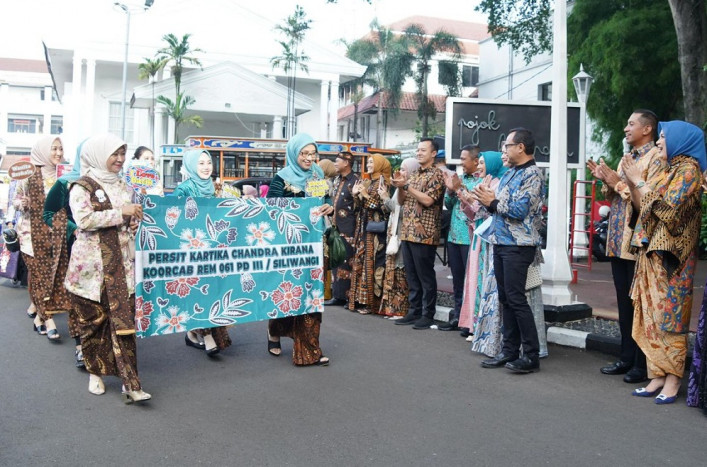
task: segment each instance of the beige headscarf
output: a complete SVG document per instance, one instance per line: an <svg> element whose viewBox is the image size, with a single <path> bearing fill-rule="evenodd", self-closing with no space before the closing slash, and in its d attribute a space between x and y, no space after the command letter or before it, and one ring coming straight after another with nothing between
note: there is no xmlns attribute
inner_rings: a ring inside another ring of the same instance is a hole
<svg viewBox="0 0 707 467"><path fill-rule="evenodd" d="M334 178L337 174L334 164L331 160L327 159L320 159L318 164L322 169L326 178Z"/></svg>
<svg viewBox="0 0 707 467"><path fill-rule="evenodd" d="M31 149L30 158L31 163L41 168L43 178L56 178L56 166L51 158L51 149L55 140L62 141L58 136L47 135L40 137Z"/></svg>
<svg viewBox="0 0 707 467"><path fill-rule="evenodd" d="M87 175L101 183L106 183L110 184L118 182L122 180L121 175L109 171L107 167L108 158L117 150L121 147L127 145L121 138L109 133L104 133L89 138L83 145L81 153L81 176Z"/></svg>

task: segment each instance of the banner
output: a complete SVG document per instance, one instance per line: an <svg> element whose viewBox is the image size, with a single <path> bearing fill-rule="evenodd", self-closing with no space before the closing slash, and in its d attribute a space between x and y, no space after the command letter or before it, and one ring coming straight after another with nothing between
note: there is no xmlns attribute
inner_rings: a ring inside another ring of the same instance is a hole
<svg viewBox="0 0 707 467"><path fill-rule="evenodd" d="M323 220L315 214L322 202L316 198L227 199L158 197L147 196L144 202L144 215L136 239L136 327L138 336L143 337L181 332L194 329L237 324L323 311Z"/></svg>

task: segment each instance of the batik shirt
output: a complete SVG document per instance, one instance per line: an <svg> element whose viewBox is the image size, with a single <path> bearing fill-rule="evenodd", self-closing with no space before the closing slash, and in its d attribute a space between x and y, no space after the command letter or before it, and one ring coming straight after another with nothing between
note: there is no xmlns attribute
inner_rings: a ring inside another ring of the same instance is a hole
<svg viewBox="0 0 707 467"><path fill-rule="evenodd" d="M433 166L427 168L421 168L412 173L408 181L409 187L424 193L433 199L432 206L426 207L417 202L416 198L407 193L402 208L402 225L400 231L400 240L430 245L439 245L441 225L441 215L445 186L442 171Z"/></svg>
<svg viewBox="0 0 707 467"><path fill-rule="evenodd" d="M631 201L630 190L627 185L620 166L617 173L622 179L612 188L605 184L602 188L602 192L611 203L611 208L608 225L606 250L607 256L620 258L635 261L637 256L631 252L631 239L633 235L633 229L630 225L634 211ZM667 167L667 162L653 142L651 142L632 151L644 181L654 179L657 174L664 171Z"/></svg>
<svg viewBox="0 0 707 467"><path fill-rule="evenodd" d="M491 242L495 245L520 246L537 246L541 244L540 229L542 222L542 206L545 190L543 174L532 159L526 163L508 170L502 177L496 189L496 198L489 207L489 211L494 215L491 234Z"/></svg>
<svg viewBox="0 0 707 467"><path fill-rule="evenodd" d="M333 223L348 242L349 244L353 244L353 240L356 222L356 212L359 210L355 204L353 195L351 191L358 178L352 171L344 177L338 176L334 179L333 188L330 193L335 211L332 216Z"/></svg>
<svg viewBox="0 0 707 467"><path fill-rule="evenodd" d="M447 209L451 211L451 223L448 235L447 240L452 243L464 245L469 245L470 241L468 217L461 209L461 204L456 193L447 191L444 198L444 204ZM471 175L463 175L462 180L462 184L464 188L470 191L480 182L479 178Z"/></svg>

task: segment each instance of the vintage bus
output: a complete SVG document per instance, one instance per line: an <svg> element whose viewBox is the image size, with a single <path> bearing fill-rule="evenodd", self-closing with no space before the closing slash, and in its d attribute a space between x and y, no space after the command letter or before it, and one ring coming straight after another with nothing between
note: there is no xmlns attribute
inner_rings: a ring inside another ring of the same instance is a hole
<svg viewBox="0 0 707 467"><path fill-rule="evenodd" d="M214 161L214 178L218 177L224 183L243 179L270 178L285 165L285 152L287 140L281 139L261 139L236 137L190 136L185 139L185 145L163 145L160 149L162 171L165 191L172 191L181 181L180 169L182 153L188 149L203 149L209 151ZM339 152L348 151L356 156L353 169L357 174L365 170L365 158L368 154L379 153L388 157L399 156L400 152L395 150L373 149L370 143L348 142L331 142L323 141L318 143L319 157L334 160Z"/></svg>

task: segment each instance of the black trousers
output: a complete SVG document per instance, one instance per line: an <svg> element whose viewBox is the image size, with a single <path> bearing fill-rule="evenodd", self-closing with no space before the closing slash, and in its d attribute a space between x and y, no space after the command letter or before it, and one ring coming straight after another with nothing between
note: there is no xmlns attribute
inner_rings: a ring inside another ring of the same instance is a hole
<svg viewBox="0 0 707 467"><path fill-rule="evenodd" d="M423 316L433 319L436 311L437 283L434 269L436 246L406 241L401 241L405 271L409 290L409 301L410 305L408 314L417 317Z"/></svg>
<svg viewBox="0 0 707 467"><path fill-rule="evenodd" d="M450 314L449 321L458 321L460 316L460 310L462 305L466 270L469 249L469 245L453 243L447 243L448 257L448 263L451 270L453 283L454 307Z"/></svg>
<svg viewBox="0 0 707 467"><path fill-rule="evenodd" d="M499 300L502 312L503 334L503 353L510 357L517 357L521 346L524 354L532 360L537 360L539 352L539 342L535 320L525 294L525 287L528 269L535 256L536 246L516 246L494 245L494 266L497 283Z"/></svg>
<svg viewBox="0 0 707 467"><path fill-rule="evenodd" d="M646 360L645 356L632 337L632 328L634 312L633 302L630 296L630 288L634 277L635 267L635 261L614 257L610 257L613 279L615 287L617 299L619 322L619 326L621 334L621 352L619 357L622 362L631 363L636 368L645 372L646 371Z"/></svg>

